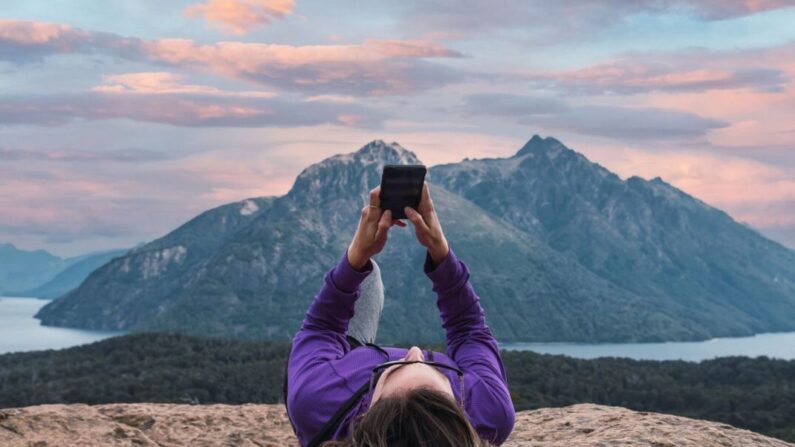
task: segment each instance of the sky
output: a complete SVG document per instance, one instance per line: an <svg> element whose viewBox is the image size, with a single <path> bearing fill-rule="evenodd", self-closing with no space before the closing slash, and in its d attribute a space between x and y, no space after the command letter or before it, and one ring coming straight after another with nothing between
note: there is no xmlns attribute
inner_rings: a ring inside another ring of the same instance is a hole
<svg viewBox="0 0 795 447"><path fill-rule="evenodd" d="M526 0L325 1L321 0L147 0L115 2L100 0L23 1L0 1L0 240L27 249L43 248L63 256L134 245L157 238L208 208L250 197L286 194L300 170L333 154L353 152L373 139L398 142L412 151L427 165L514 154L532 135L552 136L621 176L660 177L777 241L795 247L795 0Z"/></svg>

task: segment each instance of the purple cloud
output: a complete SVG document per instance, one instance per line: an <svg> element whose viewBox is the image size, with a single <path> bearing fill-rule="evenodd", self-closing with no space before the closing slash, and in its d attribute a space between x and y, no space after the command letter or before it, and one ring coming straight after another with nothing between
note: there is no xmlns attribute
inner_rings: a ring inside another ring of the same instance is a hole
<svg viewBox="0 0 795 447"><path fill-rule="evenodd" d="M547 129L563 130L581 134L621 139L652 139L661 140L699 137L712 129L728 127L729 123L715 119L703 117L690 113L667 109L646 107L628 107L587 105L571 108L568 112L552 115L520 118L519 122L543 127Z"/></svg>
<svg viewBox="0 0 795 447"><path fill-rule="evenodd" d="M516 117L534 115L541 115L565 112L569 107L564 101L557 98L541 97L499 93L470 94L464 98L463 112L468 115L490 115Z"/></svg>
<svg viewBox="0 0 795 447"><path fill-rule="evenodd" d="M689 138L701 136L711 129L727 127L728 123L690 113L668 109L648 107L630 107L591 105L573 106L561 100L523 95L490 93L466 96L462 110L466 114L488 115L500 117L511 117L518 123L541 127L552 130L562 130L582 134L622 139L668 139Z"/></svg>
<svg viewBox="0 0 795 447"><path fill-rule="evenodd" d="M334 104L316 101L290 101L276 98L236 97L210 95L172 94L105 93L92 92L88 93L51 95L8 95L0 98L0 124L27 124L47 126L64 125L77 119L90 120L118 119L123 118L139 121L193 127L282 127L329 124L357 127L373 127L379 125L384 115L368 108L354 104Z"/></svg>
<svg viewBox="0 0 795 447"><path fill-rule="evenodd" d="M415 29L419 27L436 33L453 33L458 37L467 38L478 32L497 32L515 29L522 29L540 36L554 36L565 39L589 35L620 23L630 16L643 13L656 14L668 12L683 12L705 20L724 20L770 10L788 8L795 6L791 0L606 0L595 2L576 0L560 0L556 1L538 0L517 1L507 0L494 0L486 2L478 0L440 0L418 1L408 1L404 21Z"/></svg>
<svg viewBox="0 0 795 447"><path fill-rule="evenodd" d="M764 92L774 92L783 91L791 80L790 74L775 65L781 60L774 53L795 49L791 43L782 47L746 50L717 51L701 50L691 50L663 53L626 54L614 60L584 68L565 71L542 73L525 76L537 88L554 89L568 94L587 95L616 94L623 95L653 92L696 92L710 90L726 90L748 88Z"/></svg>
<svg viewBox="0 0 795 447"><path fill-rule="evenodd" d="M150 40L124 37L115 34L91 32L59 24L29 21L0 20L0 60L20 63L36 61L53 54L95 53L135 61L142 61L209 72L232 78L252 81L286 90L312 94L336 93L359 96L378 96L410 93L439 87L462 80L465 76L459 71L428 60L432 59L462 57L461 53L430 42L409 40L367 39L362 44L343 45L312 45L300 46L227 41L210 44L201 44L189 39L162 39Z"/></svg>
<svg viewBox="0 0 795 447"><path fill-rule="evenodd" d="M135 163L167 160L173 158L172 154L161 151L142 149L85 150L81 149L47 150L31 150L0 148L0 160L15 161L54 162L62 163L66 162L87 163L107 162L114 163Z"/></svg>

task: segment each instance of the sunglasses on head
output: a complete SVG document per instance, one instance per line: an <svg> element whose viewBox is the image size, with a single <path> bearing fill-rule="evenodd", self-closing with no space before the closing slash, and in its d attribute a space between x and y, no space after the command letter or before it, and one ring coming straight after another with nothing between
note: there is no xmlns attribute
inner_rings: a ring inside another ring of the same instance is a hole
<svg viewBox="0 0 795 447"><path fill-rule="evenodd" d="M460 403L463 408L464 402L463 403L464 392L464 382L463 378L464 374L460 369L452 366L437 362L420 360L394 360L377 365L372 370L370 381L369 393L371 396L376 384L385 370L393 366L400 365L407 365L421 363L435 368L439 371L443 373L443 370L447 370L455 372L458 378L459 388Z"/></svg>

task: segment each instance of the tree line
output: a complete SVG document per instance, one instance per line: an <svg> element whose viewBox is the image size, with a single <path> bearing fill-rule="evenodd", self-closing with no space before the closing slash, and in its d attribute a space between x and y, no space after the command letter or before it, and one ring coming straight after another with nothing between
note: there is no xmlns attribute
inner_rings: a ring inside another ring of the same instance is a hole
<svg viewBox="0 0 795 447"><path fill-rule="evenodd" d="M159 402L205 404L281 403L282 376L289 351L289 343L210 339L168 334L134 334L67 349L0 355L0 408L53 403L82 403ZM586 360L524 352L504 351L503 356L513 401L517 411L547 407L556 407L588 402L677 415L726 423L790 441L795 441L795 362L765 358L729 357L695 363L679 361L641 361L611 358Z"/></svg>

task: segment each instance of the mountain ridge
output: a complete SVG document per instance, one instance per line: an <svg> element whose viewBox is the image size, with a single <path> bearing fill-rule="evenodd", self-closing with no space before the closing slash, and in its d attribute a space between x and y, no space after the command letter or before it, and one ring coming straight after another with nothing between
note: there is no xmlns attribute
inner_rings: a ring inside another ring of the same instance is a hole
<svg viewBox="0 0 795 447"><path fill-rule="evenodd" d="M249 199L220 206L201 213L165 236L131 250L124 256L115 258L90 274L80 286L63 297L44 306L36 315L44 324L69 326L69 322L86 314L93 315L91 319L82 322L81 328L123 330L143 319L156 315L164 310L163 298L180 285L172 276L169 281L155 281L169 272L176 272L177 279L192 267L200 268L205 259L229 233L235 231L242 222L253 219L267 211L273 199L266 197ZM94 321L109 312L114 312L122 318L104 325ZM95 293L124 298L115 302L108 303L103 299L97 300L85 299ZM104 283L98 288L95 278L114 278L110 282Z"/></svg>
<svg viewBox="0 0 795 447"><path fill-rule="evenodd" d="M468 263L494 332L503 341L644 341L687 340L795 329L795 254L734 222L729 216L662 181L620 178L554 139L535 136L512 157L471 160L430 167L428 180L451 246ZM107 272L88 279L72 296L44 308L38 315L43 323L102 329L161 330L245 338L290 339L328 268L335 264L347 246L369 189L379 184L383 164L421 162L414 153L397 144L375 139L354 153L336 155L304 168L286 195L270 199L268 210L244 221L202 253L201 262L148 275L146 261L130 259L124 294L111 289L123 275ZM388 298L380 334L385 342L418 337L428 340L442 339L431 293L418 268L425 256L410 230L394 229L386 251L375 258L381 265ZM172 250L171 257L194 253L188 245L159 244L157 250ZM752 253L760 267L749 264L745 253ZM189 242L197 239L180 227Z"/></svg>
<svg viewBox="0 0 795 447"><path fill-rule="evenodd" d="M40 298L45 299L56 299L77 287L95 270L113 259L126 253L126 249L97 252L79 256L69 259L70 263L67 266L48 281L32 289L16 292L19 296Z"/></svg>
<svg viewBox="0 0 795 447"><path fill-rule="evenodd" d="M632 292L692 304L686 300L693 295L704 298L698 304L714 299L717 292L727 294L735 303L727 303L716 315L724 315L726 311L734 311L736 318L747 320L733 329L721 328L711 322L710 312L717 310L714 306L700 309L702 323L718 335L729 335L738 330L751 335L760 325L755 319L776 320L775 330L791 327L791 323L776 314L781 311L791 316L795 286L795 253L762 237L734 221L729 215L660 180L647 181L635 176L623 180L553 139L542 139L536 136L515 156L509 159L469 160L466 170L454 164L433 166L430 171L431 179L468 198L494 214L502 216L519 228L539 235L557 250L573 257L590 270ZM501 170L494 164L512 167L500 171L511 174L498 182L490 181L489 176L472 176L478 169ZM743 269L745 252L753 252L757 263L766 262L764 269ZM740 272L754 277L736 281L737 276L718 280L715 269L724 269L729 276ZM743 296L765 301L769 311L755 305ZM776 285L766 276L768 272L785 280ZM778 297L788 297L785 311L778 301ZM695 274L705 277L682 279L677 277ZM744 318L743 312L756 313L753 319ZM754 293L754 288L767 288L763 293ZM725 258L713 255L712 251L721 251ZM561 185L565 186L566 195L560 196ZM742 306L741 313L730 308Z"/></svg>
<svg viewBox="0 0 795 447"><path fill-rule="evenodd" d="M19 249L11 243L1 243L0 248L0 295L15 295L22 291L37 287L51 279L74 261L74 258L66 259L54 255L43 249L31 250L31 251Z"/></svg>

